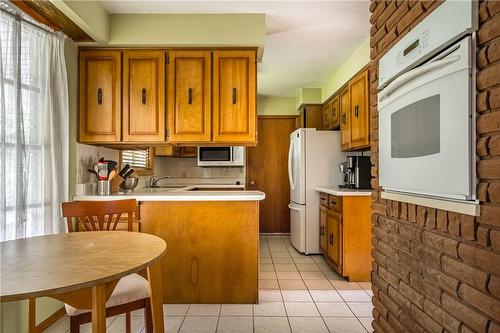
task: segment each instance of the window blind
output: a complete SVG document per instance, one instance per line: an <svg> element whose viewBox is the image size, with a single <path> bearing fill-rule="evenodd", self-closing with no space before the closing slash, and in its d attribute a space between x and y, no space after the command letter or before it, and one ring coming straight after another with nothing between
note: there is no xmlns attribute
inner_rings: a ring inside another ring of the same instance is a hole
<svg viewBox="0 0 500 333"><path fill-rule="evenodd" d="M122 151L122 165L129 164L133 168L145 168L145 169L150 167L150 149L139 149L137 150L126 150Z"/></svg>

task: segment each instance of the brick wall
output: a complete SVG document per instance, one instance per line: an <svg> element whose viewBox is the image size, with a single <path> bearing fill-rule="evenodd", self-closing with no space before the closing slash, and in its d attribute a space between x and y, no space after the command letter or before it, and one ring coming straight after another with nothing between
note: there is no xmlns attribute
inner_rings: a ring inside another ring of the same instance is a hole
<svg viewBox="0 0 500 333"><path fill-rule="evenodd" d="M477 193L481 203L481 216L477 218L416 205L381 199L378 184L378 120L376 91L378 80L378 61L383 54L414 26L440 5L440 1L371 1L371 22L370 113L373 188L373 263L373 327L376 332L500 332L500 1L480 1L479 6L480 29L478 33L477 114L477 152L479 159L477 170L479 181Z"/></svg>

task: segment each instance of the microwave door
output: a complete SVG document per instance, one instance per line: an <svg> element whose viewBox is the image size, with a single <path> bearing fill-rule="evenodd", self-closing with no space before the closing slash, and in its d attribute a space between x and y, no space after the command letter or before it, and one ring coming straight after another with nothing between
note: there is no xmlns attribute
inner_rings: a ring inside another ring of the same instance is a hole
<svg viewBox="0 0 500 333"><path fill-rule="evenodd" d="M473 197L471 130L470 114L472 102L468 46L467 38L459 43L460 47L453 52L429 66L432 62L405 74L391 83L379 95L379 106L380 184L384 189L457 199L469 199Z"/></svg>

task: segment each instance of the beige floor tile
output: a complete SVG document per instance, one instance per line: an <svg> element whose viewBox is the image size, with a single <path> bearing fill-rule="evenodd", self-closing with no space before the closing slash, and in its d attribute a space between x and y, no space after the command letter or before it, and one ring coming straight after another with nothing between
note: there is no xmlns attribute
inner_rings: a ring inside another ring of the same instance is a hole
<svg viewBox="0 0 500 333"><path fill-rule="evenodd" d="M259 279L277 279L276 273L273 271L260 271L259 274Z"/></svg>
<svg viewBox="0 0 500 333"><path fill-rule="evenodd" d="M373 328L372 328L371 324L373 320L373 318L371 317L358 317L358 319L364 327L368 332L373 332Z"/></svg>
<svg viewBox="0 0 500 333"><path fill-rule="evenodd" d="M276 264L274 265L276 272L296 272L297 270L297 266L296 268L295 264Z"/></svg>
<svg viewBox="0 0 500 333"><path fill-rule="evenodd" d="M301 275L296 271L292 272L277 272L276 274L278 279L302 279Z"/></svg>
<svg viewBox="0 0 500 333"><path fill-rule="evenodd" d="M258 317L259 316L272 316L277 317L282 316L286 316L284 305L282 302L261 302L261 303L253 305L254 316Z"/></svg>
<svg viewBox="0 0 500 333"><path fill-rule="evenodd" d="M217 333L253 333L253 317L220 317L217 327Z"/></svg>
<svg viewBox="0 0 500 333"><path fill-rule="evenodd" d="M261 252L260 251L259 256L261 259L266 258L271 258L271 256L270 252Z"/></svg>
<svg viewBox="0 0 500 333"><path fill-rule="evenodd" d="M126 328L126 320L124 315L120 315L107 327L106 332L111 333L120 333L125 332ZM145 325L143 317L131 317L131 332L134 333L140 333Z"/></svg>
<svg viewBox="0 0 500 333"><path fill-rule="evenodd" d="M273 262L272 258L271 257L263 258L265 257L260 257L259 262L260 260L260 264L272 264Z"/></svg>
<svg viewBox="0 0 500 333"><path fill-rule="evenodd" d="M340 290L362 290L358 283L354 282L350 282L343 280L330 280L330 281L335 288L335 289Z"/></svg>
<svg viewBox="0 0 500 333"><path fill-rule="evenodd" d="M219 316L220 312L221 305L219 304L191 304L188 310L187 315L188 316Z"/></svg>
<svg viewBox="0 0 500 333"><path fill-rule="evenodd" d="M278 281L274 279L259 279L259 289L267 290L271 289L273 290L280 289L278 283Z"/></svg>
<svg viewBox="0 0 500 333"><path fill-rule="evenodd" d="M289 322L287 317L254 317L254 333L291 333Z"/></svg>
<svg viewBox="0 0 500 333"><path fill-rule="evenodd" d="M283 290L303 290L307 289L307 288L302 280L293 280L289 279L287 280L278 280L280 289Z"/></svg>
<svg viewBox="0 0 500 333"><path fill-rule="evenodd" d="M314 263L310 263L308 264L296 264L297 268L302 272L309 272L320 271L320 269L318 265Z"/></svg>
<svg viewBox="0 0 500 333"><path fill-rule="evenodd" d="M272 258L274 264L293 264L294 262L291 256L287 255L289 256L275 257Z"/></svg>
<svg viewBox="0 0 500 333"><path fill-rule="evenodd" d="M304 317L309 317L320 316L320 313L318 311L314 302L285 302L285 305L288 317L297 317L295 316Z"/></svg>
<svg viewBox="0 0 500 333"><path fill-rule="evenodd" d="M336 272L332 270L330 271L322 271L322 272L326 277L327 279L332 280L346 281L341 275Z"/></svg>
<svg viewBox="0 0 500 333"><path fill-rule="evenodd" d="M334 316L354 316L354 315L345 302L316 302L316 306L318 307L319 311L323 317Z"/></svg>
<svg viewBox="0 0 500 333"><path fill-rule="evenodd" d="M353 313L358 317L368 317L372 316L372 313L373 307L372 303L364 302L347 302L347 304Z"/></svg>
<svg viewBox="0 0 500 333"><path fill-rule="evenodd" d="M371 296L370 296L363 290L338 290L339 293L344 300L344 301L349 302L371 302Z"/></svg>
<svg viewBox="0 0 500 333"><path fill-rule="evenodd" d="M223 316L233 316L240 317L253 316L253 308L252 304L223 304L221 308L221 312L220 315Z"/></svg>
<svg viewBox="0 0 500 333"><path fill-rule="evenodd" d="M315 280L320 279L318 280L326 279L326 277L323 272L315 271L311 272L305 271L301 272L300 273L300 274L304 280Z"/></svg>
<svg viewBox="0 0 500 333"><path fill-rule="evenodd" d="M328 333L328 330L322 318L318 317L290 317L289 319L291 327L293 333Z"/></svg>
<svg viewBox="0 0 500 333"><path fill-rule="evenodd" d="M177 333L179 330L181 326L184 319L183 315L180 317L165 317L164 324L164 332L167 333Z"/></svg>
<svg viewBox="0 0 500 333"><path fill-rule="evenodd" d="M360 286L362 288L366 290L371 290L371 282L357 282Z"/></svg>
<svg viewBox="0 0 500 333"><path fill-rule="evenodd" d="M282 297L281 292L280 290L259 290L259 302L267 302L272 301L270 302L278 301L278 302L282 301Z"/></svg>
<svg viewBox="0 0 500 333"><path fill-rule="evenodd" d="M260 264L259 271L262 272L274 272L274 265L272 264Z"/></svg>
<svg viewBox="0 0 500 333"><path fill-rule="evenodd" d="M316 262L310 257L303 256L305 257L293 257L294 262L296 263L303 264L310 263L312 264Z"/></svg>
<svg viewBox="0 0 500 333"><path fill-rule="evenodd" d="M343 300L340 296L338 292L335 290L308 290L311 295L311 296L315 302L343 302Z"/></svg>
<svg viewBox="0 0 500 333"><path fill-rule="evenodd" d="M313 301L309 292L310 291L304 290L284 290L280 293L282 293L283 299L285 302L290 301L295 301L293 302L299 301L303 302L304 301Z"/></svg>
<svg viewBox="0 0 500 333"><path fill-rule="evenodd" d="M189 307L189 304L164 304L163 307L163 312L164 316L182 316L186 315L187 312Z"/></svg>
<svg viewBox="0 0 500 333"><path fill-rule="evenodd" d="M366 330L360 322L356 317L325 317L323 318L331 333L366 333Z"/></svg>
<svg viewBox="0 0 500 333"><path fill-rule="evenodd" d="M180 333L212 333L216 332L217 323L218 321L218 317L186 317L184 320L180 329Z"/></svg>
<svg viewBox="0 0 500 333"><path fill-rule="evenodd" d="M308 289L315 290L333 290L334 288L332 284L326 279L322 280L317 279L313 280L304 280L305 283Z"/></svg>

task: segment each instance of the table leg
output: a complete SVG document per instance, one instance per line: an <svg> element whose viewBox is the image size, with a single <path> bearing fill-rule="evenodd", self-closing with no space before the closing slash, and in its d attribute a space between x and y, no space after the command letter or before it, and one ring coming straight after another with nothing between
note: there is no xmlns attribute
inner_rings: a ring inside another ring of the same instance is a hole
<svg viewBox="0 0 500 333"><path fill-rule="evenodd" d="M149 286L150 292L151 308L153 324L153 333L164 333L163 303L162 279L161 266L160 260L152 265L148 267L147 271L148 275Z"/></svg>
<svg viewBox="0 0 500 333"><path fill-rule="evenodd" d="M106 285L98 285L92 287L92 315L91 313L92 321L92 333L106 333Z"/></svg>

